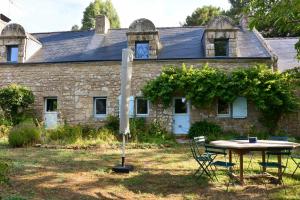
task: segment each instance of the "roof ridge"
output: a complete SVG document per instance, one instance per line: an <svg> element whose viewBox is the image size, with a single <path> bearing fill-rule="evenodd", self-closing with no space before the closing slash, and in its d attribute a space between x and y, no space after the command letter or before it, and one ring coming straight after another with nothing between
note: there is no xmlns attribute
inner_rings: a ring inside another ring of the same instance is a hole
<svg viewBox="0 0 300 200"><path fill-rule="evenodd" d="M76 32L91 32L95 30L93 29L91 30L81 30L71 31L73 30L69 31L56 31L50 32L52 31L48 32L41 32L29 33L32 34L48 34L57 33L61 33Z"/></svg>
<svg viewBox="0 0 300 200"><path fill-rule="evenodd" d="M264 38L267 40L274 40L287 39L299 39L300 37L294 36L296 37L274 37Z"/></svg>

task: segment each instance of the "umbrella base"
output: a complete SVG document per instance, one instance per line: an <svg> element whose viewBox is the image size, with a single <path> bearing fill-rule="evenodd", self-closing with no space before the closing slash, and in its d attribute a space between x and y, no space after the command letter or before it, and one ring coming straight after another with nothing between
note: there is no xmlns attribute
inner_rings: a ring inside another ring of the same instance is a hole
<svg viewBox="0 0 300 200"><path fill-rule="evenodd" d="M114 167L113 166L112 170L117 173L130 173L128 172L133 171L133 166L131 165L123 165L125 166L121 165L118 165Z"/></svg>

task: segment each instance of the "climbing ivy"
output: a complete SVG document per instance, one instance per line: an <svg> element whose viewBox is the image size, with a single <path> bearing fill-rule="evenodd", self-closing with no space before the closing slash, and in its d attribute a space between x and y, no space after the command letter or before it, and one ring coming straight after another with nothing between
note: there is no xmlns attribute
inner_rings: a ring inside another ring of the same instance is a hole
<svg viewBox="0 0 300 200"><path fill-rule="evenodd" d="M292 76L288 73L284 73L274 72L265 65L258 65L247 68L237 68L230 73L214 68L207 66L200 68L186 67L184 64L182 67L170 66L164 67L162 73L156 78L148 82L142 89L143 95L153 103L161 103L166 107L170 106L172 101L172 97L179 94L186 97L186 99L191 101L198 108L211 105L217 99L221 99L224 101L231 103L239 96L244 96L255 105L262 114L261 122L272 131L276 126L281 116L286 113L293 111L298 107L298 100L294 92L294 86Z"/></svg>

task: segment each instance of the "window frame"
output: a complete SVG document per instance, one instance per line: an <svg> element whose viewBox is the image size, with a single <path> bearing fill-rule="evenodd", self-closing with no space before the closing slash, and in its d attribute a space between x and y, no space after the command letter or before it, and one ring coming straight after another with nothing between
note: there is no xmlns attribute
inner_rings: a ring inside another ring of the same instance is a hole
<svg viewBox="0 0 300 200"><path fill-rule="evenodd" d="M93 100L93 113L95 118L103 118L107 117L107 97L94 97ZM97 111L96 107L96 103L97 99L104 99L106 101L105 104L105 114L97 114L96 111Z"/></svg>
<svg viewBox="0 0 300 200"><path fill-rule="evenodd" d="M220 101L218 98L217 103L217 117L222 118L231 118L232 111L231 110L232 106L231 103L223 102L226 103L227 103L228 107L228 113L226 114L220 114L219 111L219 101Z"/></svg>
<svg viewBox="0 0 300 200"><path fill-rule="evenodd" d="M6 46L7 56L6 54L7 58L6 59L8 63L18 63L19 51L19 46L17 45L8 45ZM17 59L16 61L12 61L12 50L13 48L17 48Z"/></svg>
<svg viewBox="0 0 300 200"><path fill-rule="evenodd" d="M149 107L150 109L149 102L150 104L149 100L143 97L136 97L135 100L135 113L137 117L144 117L149 116ZM138 113L138 108L137 110L138 104L138 99L142 99L147 101L147 113L146 114L142 114Z"/></svg>
<svg viewBox="0 0 300 200"><path fill-rule="evenodd" d="M215 39L214 40L214 49L215 57L229 57L229 39L227 38L217 38ZM216 55L216 41L226 41L226 55Z"/></svg>
<svg viewBox="0 0 300 200"><path fill-rule="evenodd" d="M190 115L190 102L185 99L187 98L183 97L174 97L173 100L173 114L178 116L179 115ZM176 100L180 100L182 101L184 100L186 104L186 113L176 113Z"/></svg>
<svg viewBox="0 0 300 200"><path fill-rule="evenodd" d="M135 41L135 59L149 59L150 55L150 42L146 40L144 41ZM138 44L148 44L148 54L147 58L141 58L137 57L137 48Z"/></svg>
<svg viewBox="0 0 300 200"><path fill-rule="evenodd" d="M58 112L58 98L54 96L50 96L52 97L47 97L43 98L46 100L44 100L45 104L44 105L44 109L45 113L57 113ZM57 104L56 111L47 111L48 103L47 99L48 101L50 99L55 99L57 102Z"/></svg>

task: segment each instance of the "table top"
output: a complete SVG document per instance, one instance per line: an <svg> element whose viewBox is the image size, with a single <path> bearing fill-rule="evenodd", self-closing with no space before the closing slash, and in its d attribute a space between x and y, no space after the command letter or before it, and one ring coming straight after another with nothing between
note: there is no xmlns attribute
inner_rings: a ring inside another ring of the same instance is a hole
<svg viewBox="0 0 300 200"><path fill-rule="evenodd" d="M257 150L274 149L278 149L283 148L281 149L289 148L293 149L294 148L300 147L300 144L286 141L263 140L257 140L257 142L255 143L249 143L249 140L216 140L218 141L214 141L210 142L210 144L215 146L220 147L231 149Z"/></svg>

